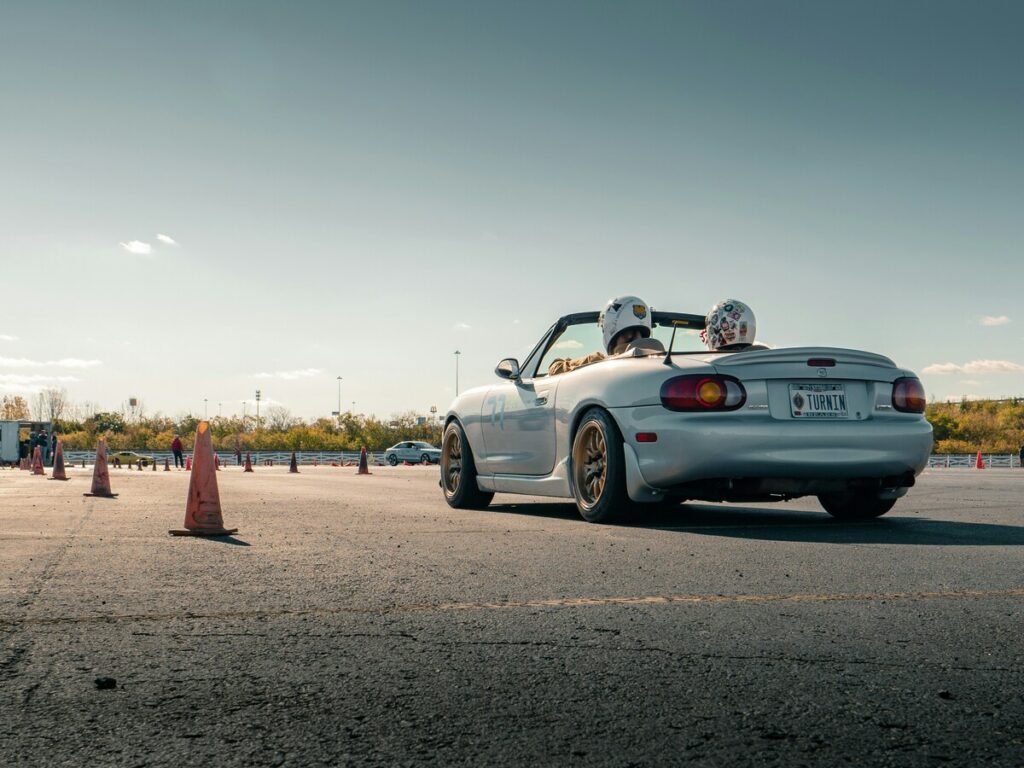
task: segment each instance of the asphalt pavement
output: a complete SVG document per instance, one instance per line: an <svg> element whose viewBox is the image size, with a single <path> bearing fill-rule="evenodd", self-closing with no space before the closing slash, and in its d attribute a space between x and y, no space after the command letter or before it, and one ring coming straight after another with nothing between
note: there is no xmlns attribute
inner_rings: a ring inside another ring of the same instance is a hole
<svg viewBox="0 0 1024 768"><path fill-rule="evenodd" d="M226 524L239 534L212 540L168 536L183 523L187 473L112 470L115 499L84 498L90 471L75 468L65 484L14 470L0 470L0 766L491 765L1024 766L1024 470L933 470L883 519L853 523L833 521L811 499L773 505L688 505L654 510L634 525L600 526L580 521L572 504L500 494L489 511L451 511L440 496L436 467L383 467L362 478L351 468L258 468L250 476L233 467L218 474Z"/></svg>

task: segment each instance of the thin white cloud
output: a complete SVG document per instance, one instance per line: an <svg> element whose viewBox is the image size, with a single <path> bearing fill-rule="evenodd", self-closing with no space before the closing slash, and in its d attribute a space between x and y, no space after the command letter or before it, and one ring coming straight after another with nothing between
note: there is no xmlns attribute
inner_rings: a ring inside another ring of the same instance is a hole
<svg viewBox="0 0 1024 768"><path fill-rule="evenodd" d="M13 368L33 368L52 367L81 369L99 366L103 363L98 360L87 360L75 358L63 358L59 360L41 361L24 358L14 358L0 357L0 367Z"/></svg>
<svg viewBox="0 0 1024 768"><path fill-rule="evenodd" d="M164 244L174 246L178 245L177 241L174 240L171 236L164 234L157 234L156 237L157 240Z"/></svg>
<svg viewBox="0 0 1024 768"><path fill-rule="evenodd" d="M552 348L555 349L563 349L567 350L572 349L579 349L583 348L583 344L579 341L570 339L557 342Z"/></svg>
<svg viewBox="0 0 1024 768"><path fill-rule="evenodd" d="M254 378L273 378L285 380L293 380L321 375L322 370L314 368L307 368L287 371L263 372L254 374Z"/></svg>
<svg viewBox="0 0 1024 768"><path fill-rule="evenodd" d="M462 322L458 322L453 325L453 328L457 330L469 330L472 328L469 324Z"/></svg>
<svg viewBox="0 0 1024 768"><path fill-rule="evenodd" d="M16 394L32 394L44 389L57 385L80 381L74 376L56 376L9 374L0 374L0 392L6 392Z"/></svg>
<svg viewBox="0 0 1024 768"><path fill-rule="evenodd" d="M962 365L951 363L931 364L921 371L926 374L970 374L1003 373L1024 372L1024 366L1010 361L998 360L976 360Z"/></svg>
<svg viewBox="0 0 1024 768"><path fill-rule="evenodd" d="M285 404L272 398L265 397L261 397L260 404L261 408L265 408L274 405L283 405ZM255 411L256 403L255 399L250 398L240 401L248 407L253 407L253 412L247 412L246 415L250 417L255 417Z"/></svg>
<svg viewBox="0 0 1024 768"><path fill-rule="evenodd" d="M6 341L10 342L17 341L19 337L12 335L4 334L0 334L0 341Z"/></svg>
<svg viewBox="0 0 1024 768"><path fill-rule="evenodd" d="M77 377L71 376L58 376L11 374L0 374L0 383L9 384L37 384L60 383L69 383L81 381Z"/></svg>
<svg viewBox="0 0 1024 768"><path fill-rule="evenodd" d="M991 327L1001 326L1009 324L1011 321L1009 317L1004 315L999 316L986 316L981 319L980 323L982 326Z"/></svg>
<svg viewBox="0 0 1024 768"><path fill-rule="evenodd" d="M137 255L148 255L152 253L152 246L148 243L136 240L133 240L125 242L119 242L120 246L127 252Z"/></svg>

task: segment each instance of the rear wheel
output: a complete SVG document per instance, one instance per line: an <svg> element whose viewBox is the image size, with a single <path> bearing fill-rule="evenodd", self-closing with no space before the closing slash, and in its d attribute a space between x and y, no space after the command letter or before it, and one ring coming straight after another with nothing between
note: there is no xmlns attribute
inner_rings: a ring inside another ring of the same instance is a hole
<svg viewBox="0 0 1024 768"><path fill-rule="evenodd" d="M573 487L577 508L581 516L589 522L606 523L621 521L634 509L626 489L623 442L617 426L607 412L596 408L585 414L577 429L572 448L572 467Z"/></svg>
<svg viewBox="0 0 1024 768"><path fill-rule="evenodd" d="M897 499L879 499L876 492L868 491L850 491L843 493L822 494L817 497L822 506L829 514L838 519L852 520L876 518L888 512L894 505Z"/></svg>
<svg viewBox="0 0 1024 768"><path fill-rule="evenodd" d="M494 493L481 491L477 483L477 474L471 449L463 429L457 421L452 421L446 428L442 442L442 450L440 459L441 483L446 501L452 508L485 509L493 498Z"/></svg>
<svg viewBox="0 0 1024 768"><path fill-rule="evenodd" d="M389 454L386 458L387 462L392 466L396 466L398 463L398 457L394 454Z"/></svg>
<svg viewBox="0 0 1024 768"><path fill-rule="evenodd" d="M425 465L430 465L431 461L429 454L425 453L424 452L421 456L421 463Z"/></svg>

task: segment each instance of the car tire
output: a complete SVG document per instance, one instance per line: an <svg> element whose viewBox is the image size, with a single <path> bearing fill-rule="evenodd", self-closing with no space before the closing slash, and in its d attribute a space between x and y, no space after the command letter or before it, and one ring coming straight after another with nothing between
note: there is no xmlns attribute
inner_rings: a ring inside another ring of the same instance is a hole
<svg viewBox="0 0 1024 768"><path fill-rule="evenodd" d="M398 457L394 454L389 454L386 458L387 462L392 466L396 466L398 463Z"/></svg>
<svg viewBox="0 0 1024 768"><path fill-rule="evenodd" d="M571 456L572 466L573 492L579 514L588 522L601 523L619 522L629 517L634 510L634 504L629 498L626 485L623 440L618 428L611 416L603 409L593 408L585 414L579 424L574 437Z"/></svg>
<svg viewBox="0 0 1024 768"><path fill-rule="evenodd" d="M424 453L421 456L421 463L425 465L429 465L431 462L430 456L428 454Z"/></svg>
<svg viewBox="0 0 1024 768"><path fill-rule="evenodd" d="M879 499L876 492L868 491L849 491L845 493L822 494L818 496L819 501L823 508L834 518L845 520L859 520L877 518L891 510L897 499Z"/></svg>
<svg viewBox="0 0 1024 768"><path fill-rule="evenodd" d="M441 485L447 503L453 508L476 509L484 509L489 505L494 496L493 492L485 492L480 490L477 483L477 474L472 451L460 422L452 421L445 430L442 442L440 461Z"/></svg>

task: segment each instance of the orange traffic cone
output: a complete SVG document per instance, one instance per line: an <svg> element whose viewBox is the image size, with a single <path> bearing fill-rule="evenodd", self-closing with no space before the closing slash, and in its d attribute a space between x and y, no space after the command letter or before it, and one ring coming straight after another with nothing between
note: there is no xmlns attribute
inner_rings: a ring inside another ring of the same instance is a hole
<svg viewBox="0 0 1024 768"><path fill-rule="evenodd" d="M237 529L224 529L216 473L209 422L203 421L198 425L194 449L195 461L191 474L186 505L185 530L169 530L170 534L178 536L223 536L236 533Z"/></svg>
<svg viewBox="0 0 1024 768"><path fill-rule="evenodd" d="M164 471L167 472L171 471L170 468L169 464L169 460L166 456L165 458L165 462Z"/></svg>
<svg viewBox="0 0 1024 768"><path fill-rule="evenodd" d="M107 465L106 446L105 439L101 438L97 443L96 457L94 461L94 472L92 482L91 491L82 495L86 496L112 498L118 495L111 492L109 473Z"/></svg>
<svg viewBox="0 0 1024 768"><path fill-rule="evenodd" d="M192 455L190 454L186 457L185 466L185 470L190 471L192 467Z"/></svg>
<svg viewBox="0 0 1024 768"><path fill-rule="evenodd" d="M291 455L289 473L297 473L299 472L297 464L296 453L293 451Z"/></svg>
<svg viewBox="0 0 1024 768"><path fill-rule="evenodd" d="M251 454L247 451L246 455L243 472L247 472L251 473L254 472L251 461Z"/></svg>
<svg viewBox="0 0 1024 768"><path fill-rule="evenodd" d="M58 440L56 447L55 453L53 470L51 479L64 481L68 480L63 457L62 441Z"/></svg>
<svg viewBox="0 0 1024 768"><path fill-rule="evenodd" d="M979 450L976 457L976 463L975 465L976 469L984 469L986 466L981 453Z"/></svg>
<svg viewBox="0 0 1024 768"><path fill-rule="evenodd" d="M32 475L46 475L43 466L41 450L40 446L36 446L34 452L32 462Z"/></svg>
<svg viewBox="0 0 1024 768"><path fill-rule="evenodd" d="M368 470L367 455L366 450L364 445L361 449L357 475L366 475L373 474Z"/></svg>

